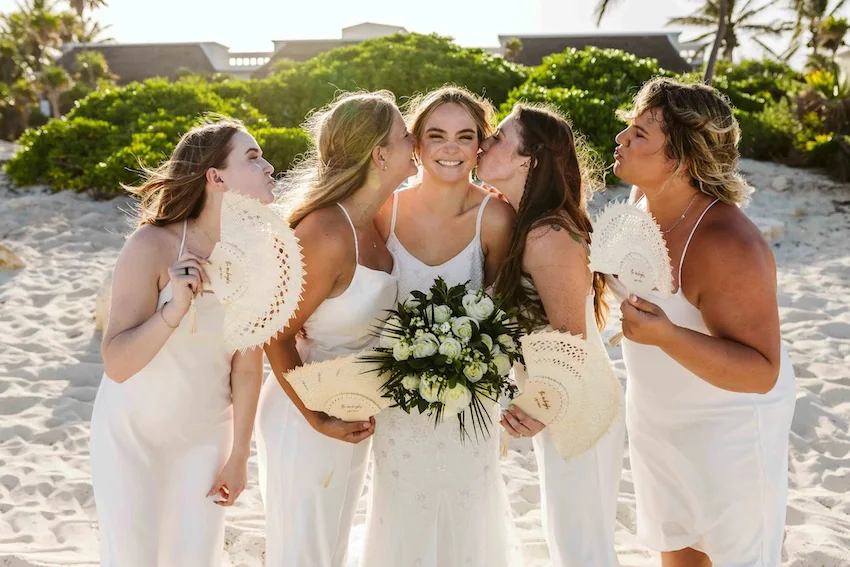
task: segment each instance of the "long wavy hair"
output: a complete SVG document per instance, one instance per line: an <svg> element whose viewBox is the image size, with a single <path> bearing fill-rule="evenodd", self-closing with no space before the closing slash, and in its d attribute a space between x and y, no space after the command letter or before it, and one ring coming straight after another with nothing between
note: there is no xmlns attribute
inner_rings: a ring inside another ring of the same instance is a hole
<svg viewBox="0 0 850 567"><path fill-rule="evenodd" d="M209 168L225 168L232 149L232 138L238 132L247 130L241 121L215 114L209 114L196 126L183 135L169 158L155 169L144 169L145 179L139 186L122 185L123 188L138 198L134 223L138 226L148 225L163 226L199 216L206 202L206 173Z"/></svg>
<svg viewBox="0 0 850 567"><path fill-rule="evenodd" d="M523 195L518 207L515 229L508 254L497 279L495 289L509 304L520 308L523 327L529 329L548 323L542 304L537 298L532 298L522 283L525 242L532 230L538 227L556 225L565 230L588 249L593 231L587 208L590 192L603 185L593 155L580 138L576 139L568 119L555 108L543 105L520 103L514 106L511 114L517 121L520 138L519 155L531 157L531 167L527 176ZM600 329L604 327L608 312L605 281L601 274L593 273L595 322Z"/></svg>
<svg viewBox="0 0 850 567"><path fill-rule="evenodd" d="M671 178L685 171L694 188L727 204L740 206L747 202L753 189L744 179L738 171L740 128L727 98L713 87L700 83L687 84L666 78L657 78L646 83L635 97L631 109L618 111L620 118L628 122L647 111L660 111L663 117L661 128L666 136L665 155L677 166Z"/></svg>
<svg viewBox="0 0 850 567"><path fill-rule="evenodd" d="M393 125L394 115L397 110L394 96L390 91L343 93L328 105L309 117L304 126L313 139L313 147L304 158L283 177L282 184L283 194L279 202L283 207L290 223L293 227L313 211L332 205L347 198L365 185L369 172L373 148L387 145Z"/></svg>

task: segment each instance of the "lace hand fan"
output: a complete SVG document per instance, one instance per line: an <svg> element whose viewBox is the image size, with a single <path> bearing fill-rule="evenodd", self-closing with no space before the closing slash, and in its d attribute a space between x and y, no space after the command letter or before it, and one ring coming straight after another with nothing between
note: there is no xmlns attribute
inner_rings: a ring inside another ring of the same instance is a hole
<svg viewBox="0 0 850 567"><path fill-rule="evenodd" d="M314 411L320 411L345 421L363 421L378 413L393 403L391 399L382 397L381 390L386 378L377 372L377 365L362 361L357 354L327 361L303 365L292 370L285 376L306 407Z"/></svg>
<svg viewBox="0 0 850 567"><path fill-rule="evenodd" d="M293 231L287 222L271 208L254 199L229 191L223 194L221 218L221 241L216 244L205 268L210 288L225 307L224 324L225 345L232 352L246 350L266 343L284 328L294 313L300 300L304 277L301 250Z"/></svg>
<svg viewBox="0 0 850 567"><path fill-rule="evenodd" d="M610 428L619 415L623 402L622 388L605 353L578 336L550 330L533 332L520 339L528 375L523 392L511 402L549 428L555 446L562 458L569 460L594 446Z"/></svg>
<svg viewBox="0 0 850 567"><path fill-rule="evenodd" d="M634 294L644 299L652 290L666 297L672 294L673 280L668 251L660 228L650 214L632 204L617 202L609 205L602 210L593 223L593 234L590 250L590 262L589 267L592 271L616 276L625 289L627 295ZM611 339L610 344L617 345L623 336L621 331Z"/></svg>

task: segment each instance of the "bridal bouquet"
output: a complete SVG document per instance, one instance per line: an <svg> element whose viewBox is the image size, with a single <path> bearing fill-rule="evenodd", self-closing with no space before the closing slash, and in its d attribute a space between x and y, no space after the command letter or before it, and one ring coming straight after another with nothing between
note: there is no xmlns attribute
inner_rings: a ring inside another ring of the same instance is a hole
<svg viewBox="0 0 850 567"><path fill-rule="evenodd" d="M481 290L470 290L464 285L449 286L439 277L428 292L415 291L393 311L380 332L379 348L362 359L377 366L380 372L388 377L383 385L384 397L391 398L396 406L409 413L412 407L435 418L435 427L445 416L457 416L462 438L467 435L468 419L477 437L478 430L489 431L489 417L484 399L496 402L501 394L512 395L514 391L508 375L515 360L522 360L518 343L520 331L510 314L499 308L497 302Z"/></svg>

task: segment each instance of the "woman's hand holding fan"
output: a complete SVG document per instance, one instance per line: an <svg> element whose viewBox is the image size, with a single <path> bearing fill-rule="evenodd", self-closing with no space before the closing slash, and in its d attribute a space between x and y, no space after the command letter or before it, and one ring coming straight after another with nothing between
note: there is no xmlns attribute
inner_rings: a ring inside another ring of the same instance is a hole
<svg viewBox="0 0 850 567"><path fill-rule="evenodd" d="M672 293L672 271L668 253L661 229L650 214L630 204L619 202L608 206L598 215L593 224L594 229L590 252L590 270L616 277L618 285L624 289L625 294L646 297L651 291L667 297ZM623 336L621 331L611 339L610 344L615 345L619 343Z"/></svg>

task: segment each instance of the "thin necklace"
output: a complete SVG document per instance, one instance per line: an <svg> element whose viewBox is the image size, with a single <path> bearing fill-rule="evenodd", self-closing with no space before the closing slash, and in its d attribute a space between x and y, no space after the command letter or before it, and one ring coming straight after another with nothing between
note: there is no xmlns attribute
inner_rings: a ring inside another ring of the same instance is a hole
<svg viewBox="0 0 850 567"><path fill-rule="evenodd" d="M215 245L217 242L216 240L212 238L199 222L195 219L195 226L197 226L205 235L208 239L211 244Z"/></svg>
<svg viewBox="0 0 850 567"><path fill-rule="evenodd" d="M684 210L679 218L673 225L673 226L668 229L663 231L663 234L668 234L685 218L687 213L693 204L695 200L699 195L698 191L692 198L687 206Z"/></svg>

